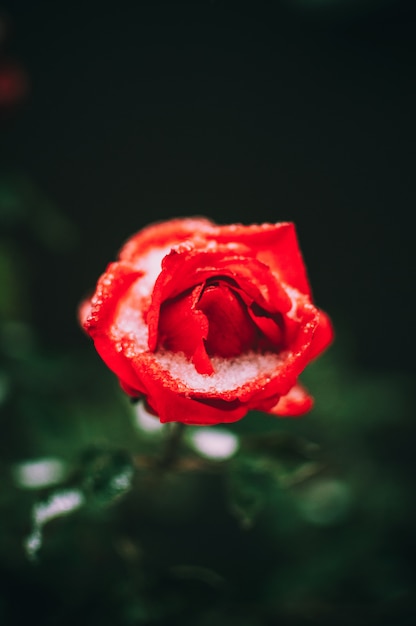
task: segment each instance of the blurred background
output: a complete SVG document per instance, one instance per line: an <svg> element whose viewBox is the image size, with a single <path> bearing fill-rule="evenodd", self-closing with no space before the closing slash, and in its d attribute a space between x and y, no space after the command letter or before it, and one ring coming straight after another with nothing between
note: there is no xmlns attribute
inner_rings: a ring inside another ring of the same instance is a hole
<svg viewBox="0 0 416 626"><path fill-rule="evenodd" d="M61 624L226 624L251 625L414 624L416 613L413 605L415 544L413 381L415 342L412 305L415 187L416 93L415 3L402 0L278 0L268 3L187 2L59 3L6 0L0 6L0 406L2 410L0 524L0 623ZM230 459L208 460L190 434L181 447L186 469L154 477L145 459L161 452L165 432L147 430L77 325L76 307L130 234L154 220L202 214L220 223L294 220L317 304L332 315L338 339L329 352L306 372L304 380L317 400L313 412L301 421L275 420L255 414L221 432L236 439Z"/></svg>

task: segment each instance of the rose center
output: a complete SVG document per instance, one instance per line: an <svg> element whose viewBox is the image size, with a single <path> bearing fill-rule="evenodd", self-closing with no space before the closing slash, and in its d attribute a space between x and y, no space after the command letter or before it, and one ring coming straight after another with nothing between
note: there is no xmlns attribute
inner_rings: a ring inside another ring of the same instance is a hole
<svg viewBox="0 0 416 626"><path fill-rule="evenodd" d="M194 364L198 372L209 375L214 372L210 357L217 356L230 359L250 350L260 351L277 350L282 347L282 336L281 321L278 315L272 316L259 306L230 279L219 277L195 286L174 298L166 300L161 307L158 328L158 346L173 352L183 352Z"/></svg>
<svg viewBox="0 0 416 626"><path fill-rule="evenodd" d="M247 306L238 293L223 281L215 281L205 286L196 308L204 313L208 321L208 333L205 343L206 350L209 356L234 357L256 345L257 329L247 310Z"/></svg>

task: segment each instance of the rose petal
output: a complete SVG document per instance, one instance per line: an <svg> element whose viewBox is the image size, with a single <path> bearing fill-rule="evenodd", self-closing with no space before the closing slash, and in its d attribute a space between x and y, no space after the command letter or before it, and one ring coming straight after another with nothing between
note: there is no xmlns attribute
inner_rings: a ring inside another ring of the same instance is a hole
<svg viewBox="0 0 416 626"><path fill-rule="evenodd" d="M178 295L207 280L215 278L223 280L228 279L234 282L238 288L265 310L271 313L283 313L290 310L292 302L285 290L277 282L266 266L255 258L235 254L227 248L217 246L213 252L202 251L194 248L188 249L181 248L173 250L163 259L162 270L156 281L147 320L149 328L149 347L152 351L156 349L160 309L163 302Z"/></svg>
<svg viewBox="0 0 416 626"><path fill-rule="evenodd" d="M261 312L258 307L249 307L248 312L256 326L264 336L265 340L262 344L263 349L274 349L278 351L283 348L283 334L281 325L283 325L282 318L280 314L273 316L267 315L266 312Z"/></svg>
<svg viewBox="0 0 416 626"><path fill-rule="evenodd" d="M162 291L162 300L176 295L190 288L207 280L220 277L226 277L232 280L261 306L271 312L285 312L290 310L291 303L286 292L278 283L265 264L259 261L246 250L240 250L223 246L212 246L212 250L206 251L193 247L189 248L179 247L171 251L163 260L162 271L155 284L155 291Z"/></svg>
<svg viewBox="0 0 416 626"><path fill-rule="evenodd" d="M79 314L81 322L85 330L91 334L98 328L102 329L103 325L110 324L114 315L116 307L119 306L120 299L124 294L127 288L143 274L128 264L115 262L108 266L105 273L101 276L97 284L96 290L92 298L88 302L84 301L79 310Z"/></svg>
<svg viewBox="0 0 416 626"><path fill-rule="evenodd" d="M257 341L256 328L248 314L246 306L232 289L220 282L217 286L209 285L203 292L198 304L198 309L204 312L205 316L209 323L208 333L206 338L206 347L208 354L229 357L236 356L254 347Z"/></svg>
<svg viewBox="0 0 416 626"><path fill-rule="evenodd" d="M248 411L247 407L239 403L231 405L229 410L225 409L224 404L219 408L193 399L187 395L179 394L175 385L171 388L165 385L166 381L156 376L149 375L147 383L149 391L148 402L152 410L159 418L162 423L178 421L191 425L205 425L232 422L242 418Z"/></svg>
<svg viewBox="0 0 416 626"><path fill-rule="evenodd" d="M120 260L139 263L143 256L156 249L169 248L182 242L190 239L195 240L199 239L203 240L214 232L217 227L207 219L195 217L197 218L187 218L177 219L151 224L140 231L126 242L119 254Z"/></svg>
<svg viewBox="0 0 416 626"><path fill-rule="evenodd" d="M306 270L298 242L294 223L284 222L273 224L256 224L247 226L238 224L219 226L204 218L183 218L153 224L143 229L129 240L122 249L119 256L120 260L133 261L140 261L141 256L156 248L162 248L176 245L181 242L188 240L213 243L217 246L223 244L241 244L249 248L255 256L273 271L280 279L301 292L310 295L310 288Z"/></svg>
<svg viewBox="0 0 416 626"><path fill-rule="evenodd" d="M313 405L313 398L311 397L303 386L297 383L290 390L286 395L281 397L277 404L270 410L267 412L279 416L295 417L303 414L309 411Z"/></svg>
<svg viewBox="0 0 416 626"><path fill-rule="evenodd" d="M310 295L311 293L305 265L300 251L294 223L282 222L274 224L256 224L248 226L237 224L217 227L217 231L212 236L218 244L231 241L243 244L249 247L251 251L255 253L256 257L271 269L274 274L282 281L304 293Z"/></svg>
<svg viewBox="0 0 416 626"><path fill-rule="evenodd" d="M132 284L141 277L141 273L126 263L113 263L108 266L106 271L99 279L95 293L92 298L81 303L78 314L83 327L93 339L96 348L102 359L112 370L117 372L120 380L124 382L125 386L135 391L134 396L144 391L134 373L131 364L121 349L127 344L119 341L118 337L114 335L113 330L114 318L126 292Z"/></svg>
<svg viewBox="0 0 416 626"><path fill-rule="evenodd" d="M175 352L183 352L189 359L193 361L198 372L202 374L211 374L213 369L205 349L203 341L208 338L208 320L205 314L197 307L202 289L202 285L195 288L184 296L169 300L163 303L161 310L159 321L157 341L159 347ZM153 344L153 338L149 336L149 343Z"/></svg>
<svg viewBox="0 0 416 626"><path fill-rule="evenodd" d="M315 358L330 345L334 338L334 332L332 324L330 318L321 310L319 310L319 323L313 337L312 347L310 352L309 359L314 359Z"/></svg>

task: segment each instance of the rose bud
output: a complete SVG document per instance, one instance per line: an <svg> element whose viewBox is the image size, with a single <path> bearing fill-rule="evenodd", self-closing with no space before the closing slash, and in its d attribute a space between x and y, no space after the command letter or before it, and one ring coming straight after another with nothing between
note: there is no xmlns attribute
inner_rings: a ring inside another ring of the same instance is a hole
<svg viewBox="0 0 416 626"><path fill-rule="evenodd" d="M79 315L82 326L93 339L98 353L107 365L117 376L124 391L134 398L143 398L149 410L163 422L175 421L198 426L237 421L253 409L280 416L296 416L306 412L312 407L313 400L297 380L307 364L324 350L332 340L333 332L329 318L312 303L311 291L293 223L282 223L244 226L240 224L221 226L202 218L183 218L150 225L131 237L123 247L117 260L109 265L99 280L94 295L80 305Z"/></svg>

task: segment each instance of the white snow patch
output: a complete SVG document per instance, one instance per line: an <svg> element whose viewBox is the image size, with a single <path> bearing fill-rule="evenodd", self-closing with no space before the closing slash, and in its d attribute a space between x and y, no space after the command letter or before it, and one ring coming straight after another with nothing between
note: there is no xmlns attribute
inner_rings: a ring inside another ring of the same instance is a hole
<svg viewBox="0 0 416 626"><path fill-rule="evenodd" d="M48 458L46 457L33 460L24 461L15 465L12 469L12 473L15 481L19 487L30 489L36 489L51 486L57 484L62 481L66 474L66 466L62 460L55 458Z"/></svg>
<svg viewBox="0 0 416 626"><path fill-rule="evenodd" d="M120 492L124 492L130 489L133 477L133 469L129 467L123 471L119 474L113 477L110 484L111 488L112 488Z"/></svg>
<svg viewBox="0 0 416 626"><path fill-rule="evenodd" d="M118 352L123 352L129 358L133 358L142 352L148 350L148 327L143 319L142 312L135 309L131 306L120 307L120 311L112 330L113 336L116 343L116 348Z"/></svg>
<svg viewBox="0 0 416 626"><path fill-rule="evenodd" d="M33 522L33 528L32 532L23 543L29 558L35 559L42 543L42 531L44 524L51 520L68 514L80 508L85 503L85 498L81 491L73 489L74 490L63 490L52 495L46 502L42 502L35 504L32 514Z"/></svg>
<svg viewBox="0 0 416 626"><path fill-rule="evenodd" d="M209 428L199 428L191 432L190 438L190 442L192 446L200 455L213 460L225 460L233 456L239 448L239 442L238 438L235 434L228 430L211 427Z"/></svg>
<svg viewBox="0 0 416 626"><path fill-rule="evenodd" d="M161 266L163 258L172 250L172 246L152 248L148 253L143 255L136 263L137 269L143 271L144 275L137 282L134 286L135 293L140 297L145 297L151 295L156 280L161 272Z"/></svg>
<svg viewBox="0 0 416 626"><path fill-rule="evenodd" d="M35 525L44 525L47 521L66 514L81 507L84 502L84 495L78 490L66 490L53 494L48 501L39 503L34 507L33 518Z"/></svg>
<svg viewBox="0 0 416 626"><path fill-rule="evenodd" d="M163 369L167 370L172 377L196 392L212 392L221 393L235 390L253 380L257 380L261 376L271 378L276 369L283 363L284 359L282 354L269 353L261 354L254 352L248 352L231 359L216 357L210 358L215 372L211 375L199 374L192 363L181 353L175 353L167 352L156 352L154 356L155 360Z"/></svg>
<svg viewBox="0 0 416 626"><path fill-rule="evenodd" d="M138 402L135 408L136 423L139 428L143 431L149 433L153 433L158 432L164 429L165 425L161 423L157 417L147 411L145 407L143 402Z"/></svg>
<svg viewBox="0 0 416 626"><path fill-rule="evenodd" d="M291 309L285 314L292 319L296 319L295 313L298 306L299 301L305 298L304 294L303 294L298 290L284 283L284 288L291 300L292 304Z"/></svg>
<svg viewBox="0 0 416 626"><path fill-rule="evenodd" d="M113 329L114 341L119 342L117 349L124 352L128 358L133 358L142 352L148 350L148 329L143 310L149 304L156 280L161 272L161 264L164 257L171 251L172 247L155 248L143 255L136 264L138 269L144 272L143 276L137 279L128 291L126 296L120 301Z"/></svg>

